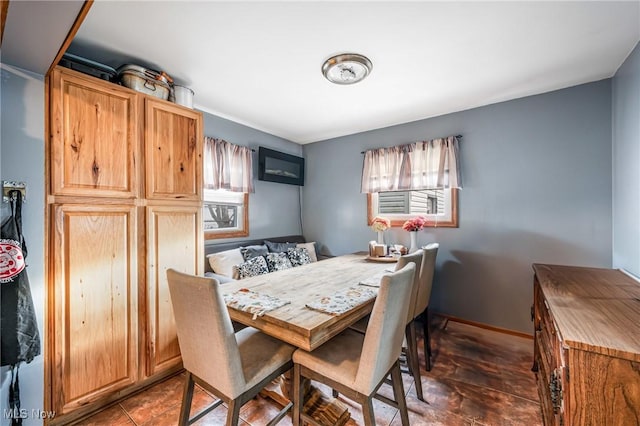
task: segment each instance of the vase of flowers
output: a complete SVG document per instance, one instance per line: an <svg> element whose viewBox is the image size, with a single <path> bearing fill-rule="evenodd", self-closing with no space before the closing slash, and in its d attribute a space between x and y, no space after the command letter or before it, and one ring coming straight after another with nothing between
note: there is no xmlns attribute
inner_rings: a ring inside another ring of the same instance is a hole
<svg viewBox="0 0 640 426"><path fill-rule="evenodd" d="M418 250L417 239L417 232L422 230L426 223L426 219L420 215L415 218L408 220L403 224L402 228L410 233L410 245L409 252L412 253Z"/></svg>
<svg viewBox="0 0 640 426"><path fill-rule="evenodd" d="M371 229L377 232L377 240L378 244L384 244L384 231L391 227L391 221L385 217L376 216L373 220L371 224Z"/></svg>

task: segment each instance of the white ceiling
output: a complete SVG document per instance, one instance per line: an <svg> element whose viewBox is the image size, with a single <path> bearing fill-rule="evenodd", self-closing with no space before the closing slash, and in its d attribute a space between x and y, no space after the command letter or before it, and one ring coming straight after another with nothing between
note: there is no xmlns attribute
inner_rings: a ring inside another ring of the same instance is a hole
<svg viewBox="0 0 640 426"><path fill-rule="evenodd" d="M61 47L83 4L81 1L26 1L10 0L7 14L7 18L2 39L1 54L2 63L10 64L43 75L48 70Z"/></svg>
<svg viewBox="0 0 640 426"><path fill-rule="evenodd" d="M163 70L195 91L194 103L197 108L302 144L426 118L611 77L640 39L640 1L616 2L363 2L297 2L95 1L69 51L116 67L127 61ZM345 51L365 54L373 63L373 71L366 80L350 87L331 84L321 75L321 66L326 58Z"/></svg>

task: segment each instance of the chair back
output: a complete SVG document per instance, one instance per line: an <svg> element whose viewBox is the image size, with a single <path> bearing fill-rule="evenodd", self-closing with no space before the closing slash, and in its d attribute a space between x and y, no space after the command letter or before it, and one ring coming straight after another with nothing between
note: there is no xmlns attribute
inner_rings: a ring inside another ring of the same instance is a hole
<svg viewBox="0 0 640 426"><path fill-rule="evenodd" d="M420 283L418 287L413 319L415 318L423 312L429 305L432 288L435 269L436 258L439 246L439 243L433 243L423 247L424 254L423 257L422 265L420 269L419 278Z"/></svg>
<svg viewBox="0 0 640 426"><path fill-rule="evenodd" d="M379 291L373 307L364 340L359 364L354 384L354 389L363 394L371 394L382 380L400 356L406 323L414 277L416 269L415 264L411 262L400 270L382 277Z"/></svg>
<svg viewBox="0 0 640 426"><path fill-rule="evenodd" d="M219 287L219 282L215 279L195 276L168 269L167 274L168 283L184 368L206 382L230 398L234 398L244 392L246 385L238 346L230 318Z"/></svg>
<svg viewBox="0 0 640 426"><path fill-rule="evenodd" d="M397 271L401 269L409 263L414 263L416 267L416 271L414 277L410 300L407 320L407 324L413 320L416 314L414 312L416 304L418 289L420 285L420 272L423 262L423 249L418 250L409 254L401 256L398 260L395 271Z"/></svg>

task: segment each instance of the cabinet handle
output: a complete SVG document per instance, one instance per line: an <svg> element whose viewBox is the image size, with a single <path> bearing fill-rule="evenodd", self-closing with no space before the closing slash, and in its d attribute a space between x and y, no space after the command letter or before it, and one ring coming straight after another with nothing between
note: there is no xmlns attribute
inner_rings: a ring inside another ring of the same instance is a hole
<svg viewBox="0 0 640 426"><path fill-rule="evenodd" d="M562 394L561 369L557 368L551 373L550 378L549 384L550 396L554 414L558 414L561 408L563 395Z"/></svg>
<svg viewBox="0 0 640 426"><path fill-rule="evenodd" d="M534 315L535 315L534 305L531 305L530 312L531 321L533 322L535 317Z"/></svg>

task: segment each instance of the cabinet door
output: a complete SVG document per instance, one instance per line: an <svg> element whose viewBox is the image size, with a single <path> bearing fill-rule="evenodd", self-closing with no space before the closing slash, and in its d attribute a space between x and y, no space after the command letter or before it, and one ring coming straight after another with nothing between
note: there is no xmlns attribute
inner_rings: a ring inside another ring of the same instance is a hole
<svg viewBox="0 0 640 426"><path fill-rule="evenodd" d="M168 103L146 98L145 103L145 114L146 184L146 196L150 199L167 199L202 200L202 155L203 145L201 113Z"/></svg>
<svg viewBox="0 0 640 426"><path fill-rule="evenodd" d="M52 385L53 409L60 415L74 410L134 383L138 378L138 317L136 240L137 236L135 206L112 206L53 205L52 210L52 275L51 290L54 321L50 326L53 358Z"/></svg>
<svg viewBox="0 0 640 426"><path fill-rule="evenodd" d="M148 346L147 374L152 375L179 366L181 362L172 306L165 272L170 268L189 274L204 274L204 247L202 227L201 206L148 206L147 211L147 302L148 324L147 328Z"/></svg>
<svg viewBox="0 0 640 426"><path fill-rule="evenodd" d="M119 86L56 67L52 75L51 84L51 137L50 141L52 186L51 190L54 195L78 195L82 196L132 198L136 196L136 172L135 167L138 147L137 100L136 94Z"/></svg>

